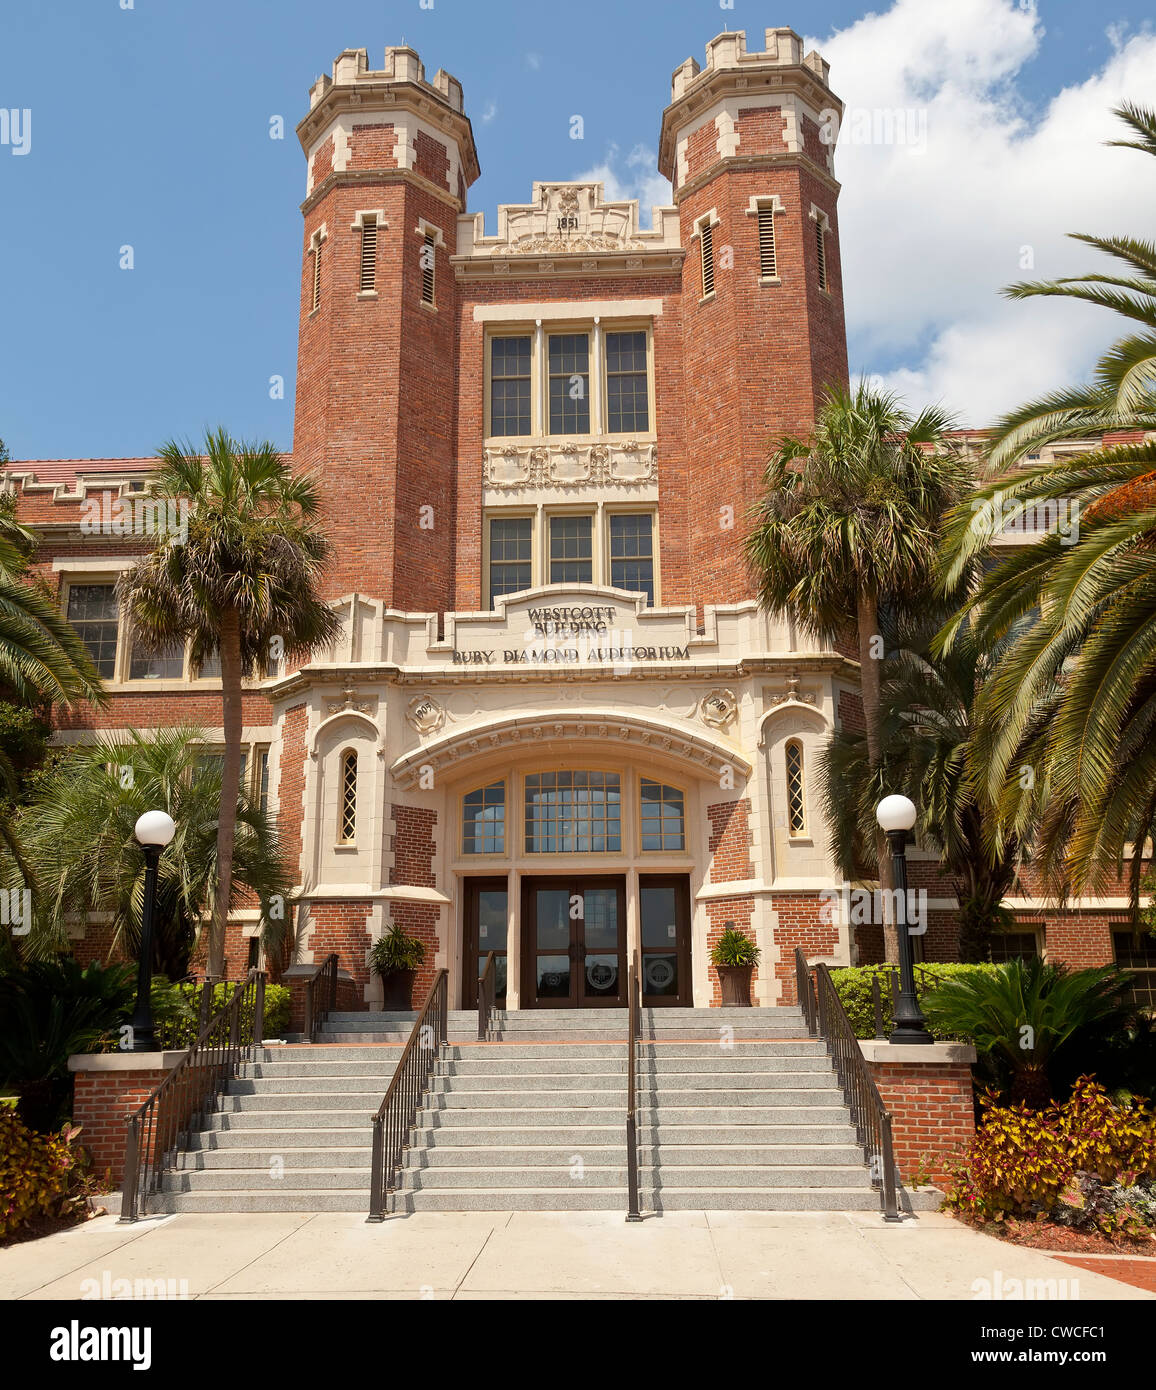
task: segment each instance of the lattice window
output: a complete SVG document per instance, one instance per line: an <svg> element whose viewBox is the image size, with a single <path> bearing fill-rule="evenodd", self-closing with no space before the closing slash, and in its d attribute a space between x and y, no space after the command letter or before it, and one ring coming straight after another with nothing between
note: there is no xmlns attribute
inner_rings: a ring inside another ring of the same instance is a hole
<svg viewBox="0 0 1156 1390"><path fill-rule="evenodd" d="M789 831L792 836L805 834L806 818L804 776L804 761L802 745L796 741L790 741L786 747L787 801Z"/></svg>
<svg viewBox="0 0 1156 1390"><path fill-rule="evenodd" d="M713 239L713 228L708 219L702 224L700 232L700 245L702 280L702 294L704 298L714 293L715 287L715 269Z"/></svg>
<svg viewBox="0 0 1156 1390"><path fill-rule="evenodd" d="M351 749L341 756L341 797L339 823L339 842L348 844L355 840L357 811L357 753Z"/></svg>
<svg viewBox="0 0 1156 1390"><path fill-rule="evenodd" d="M366 218L362 226L361 235L360 291L373 291L375 287L378 230L376 218Z"/></svg>
<svg viewBox="0 0 1156 1390"><path fill-rule="evenodd" d="M422 279L422 301L431 306L435 304L435 237L433 233L425 232L421 257Z"/></svg>
<svg viewBox="0 0 1156 1390"><path fill-rule="evenodd" d="M777 278L777 267L773 205L766 203L758 206L758 229L760 274L761 278Z"/></svg>
<svg viewBox="0 0 1156 1390"><path fill-rule="evenodd" d="M818 280L820 289L824 291L829 290L825 245L826 230L822 218L817 217L815 221L817 254Z"/></svg>
<svg viewBox="0 0 1156 1390"><path fill-rule="evenodd" d="M313 271L312 307L315 311L321 304L321 277L322 243L319 239L313 249L314 264Z"/></svg>

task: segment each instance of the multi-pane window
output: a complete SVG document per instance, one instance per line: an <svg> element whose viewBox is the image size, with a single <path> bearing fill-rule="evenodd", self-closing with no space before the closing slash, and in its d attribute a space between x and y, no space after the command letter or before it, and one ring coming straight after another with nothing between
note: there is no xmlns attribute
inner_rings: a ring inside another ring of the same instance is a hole
<svg viewBox="0 0 1156 1390"><path fill-rule="evenodd" d="M828 291L828 277L825 244L825 227L822 218L817 217L815 221L817 254L818 280L820 290Z"/></svg>
<svg viewBox="0 0 1156 1390"><path fill-rule="evenodd" d="M583 333L549 335L548 344L549 434L590 434L589 379L589 336Z"/></svg>
<svg viewBox="0 0 1156 1390"><path fill-rule="evenodd" d="M708 219L700 226L700 248L702 283L702 294L704 298L714 293L715 287L715 266L713 240L713 228Z"/></svg>
<svg viewBox="0 0 1156 1390"><path fill-rule="evenodd" d="M111 583L70 584L67 605L67 617L85 645L100 676L105 679L115 678L118 631L118 606L115 585Z"/></svg>
<svg viewBox="0 0 1156 1390"><path fill-rule="evenodd" d="M491 339L490 432L494 436L530 435L531 431L531 337L525 336Z"/></svg>
<svg viewBox="0 0 1156 1390"><path fill-rule="evenodd" d="M257 798L262 814L267 814L269 797L269 753L267 749L259 752L258 762Z"/></svg>
<svg viewBox="0 0 1156 1390"><path fill-rule="evenodd" d="M489 529L489 561L490 599L529 588L532 582L532 546L533 520L530 516L509 518L491 518Z"/></svg>
<svg viewBox="0 0 1156 1390"><path fill-rule="evenodd" d="M341 757L340 803L338 826L338 838L341 843L348 844L353 843L356 837L357 799L357 753L353 750L348 750Z"/></svg>
<svg viewBox="0 0 1156 1390"><path fill-rule="evenodd" d="M1143 1008L1156 1009L1156 939L1145 932L1138 937L1130 931L1112 932L1116 964L1134 976L1131 991L1133 1002Z"/></svg>
<svg viewBox="0 0 1156 1390"><path fill-rule="evenodd" d="M375 285L378 230L376 217L367 217L362 224L361 236L360 291L374 291Z"/></svg>
<svg viewBox="0 0 1156 1390"><path fill-rule="evenodd" d="M803 749L799 741L791 740L786 746L787 809L789 831L791 835L803 835L806 829L806 816Z"/></svg>
<svg viewBox="0 0 1156 1390"><path fill-rule="evenodd" d="M550 583L593 583L593 518L588 515L550 517Z"/></svg>
<svg viewBox="0 0 1156 1390"><path fill-rule="evenodd" d="M1001 932L990 935L988 947L988 957L992 963L1003 963L1017 958L1028 959L1038 955L1037 937L1034 932Z"/></svg>
<svg viewBox="0 0 1156 1390"><path fill-rule="evenodd" d="M134 639L130 663L129 680L156 679L182 679L184 671L184 642L177 640L149 654L138 640Z"/></svg>
<svg viewBox="0 0 1156 1390"><path fill-rule="evenodd" d="M525 847L527 853L575 852L580 853L621 852L621 800L620 777L616 773L576 770L531 774L526 777L525 817Z"/></svg>
<svg viewBox="0 0 1156 1390"><path fill-rule="evenodd" d="M683 791L643 778L640 784L641 808L641 846L643 851L682 851L685 847L685 812Z"/></svg>
<svg viewBox="0 0 1156 1390"><path fill-rule="evenodd" d="M625 332L607 332L606 337L607 426L609 433L646 432L649 428L649 396L647 362L647 335L644 330Z"/></svg>
<svg viewBox="0 0 1156 1390"><path fill-rule="evenodd" d="M777 278L777 263L774 224L774 209L771 203L763 203L758 205L758 231L760 274L761 278Z"/></svg>
<svg viewBox="0 0 1156 1390"><path fill-rule="evenodd" d="M321 277L322 243L319 239L313 249L313 274L312 297L312 309L316 310L321 304Z"/></svg>
<svg viewBox="0 0 1156 1390"><path fill-rule="evenodd" d="M654 603L653 517L647 513L611 514L609 520L611 585L617 588L645 594L649 603Z"/></svg>
<svg viewBox="0 0 1156 1390"><path fill-rule="evenodd" d="M422 277L422 301L428 305L435 305L435 238L434 234L427 232L424 237L421 259Z"/></svg>
<svg viewBox="0 0 1156 1390"><path fill-rule="evenodd" d="M464 855L505 853L505 783L500 781L467 793L463 799L462 851Z"/></svg>

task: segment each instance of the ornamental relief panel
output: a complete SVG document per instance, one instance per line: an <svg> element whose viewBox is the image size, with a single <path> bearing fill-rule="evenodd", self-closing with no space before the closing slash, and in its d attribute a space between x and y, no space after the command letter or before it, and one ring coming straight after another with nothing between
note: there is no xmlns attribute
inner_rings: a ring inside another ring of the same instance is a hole
<svg viewBox="0 0 1156 1390"><path fill-rule="evenodd" d="M548 487L575 488L595 488L609 484L648 484L657 480L657 446L653 443L628 440L619 442L599 441L585 443L504 445L485 448L483 452L483 481L487 488L502 491Z"/></svg>

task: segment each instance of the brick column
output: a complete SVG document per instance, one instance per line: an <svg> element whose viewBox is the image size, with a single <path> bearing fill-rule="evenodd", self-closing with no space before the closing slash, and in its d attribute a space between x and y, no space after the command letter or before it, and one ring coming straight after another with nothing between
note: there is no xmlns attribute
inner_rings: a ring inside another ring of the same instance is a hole
<svg viewBox="0 0 1156 1390"><path fill-rule="evenodd" d="M123 1178L127 1116L138 1108L184 1055L184 1051L146 1053L77 1054L69 1058L69 1069L74 1075L72 1121L82 1126L80 1141L92 1153L94 1173L102 1176L106 1170L113 1186L118 1188Z"/></svg>
<svg viewBox="0 0 1156 1390"><path fill-rule="evenodd" d="M925 1170L937 1184L947 1178L947 1159L961 1155L974 1138L975 1126L971 1065L977 1056L973 1046L959 1043L911 1044L896 1045L870 1040L859 1043L883 1100L892 1117L895 1159L902 1177L906 1180L919 1168Z"/></svg>

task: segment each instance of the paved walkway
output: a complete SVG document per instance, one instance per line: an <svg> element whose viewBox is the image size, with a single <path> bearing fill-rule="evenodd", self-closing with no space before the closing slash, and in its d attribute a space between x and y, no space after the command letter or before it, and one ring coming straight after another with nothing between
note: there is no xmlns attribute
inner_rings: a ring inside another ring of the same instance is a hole
<svg viewBox="0 0 1156 1390"><path fill-rule="evenodd" d="M618 1213L430 1213L398 1217L374 1227L358 1215L300 1214L175 1215L121 1227L111 1215L48 1237L0 1250L0 1299L76 1299L99 1288L116 1292L116 1280L163 1280L177 1294L184 1284L189 1298L589 1298L944 1299L971 1300L997 1285L1003 1298L1014 1297L1014 1280L1057 1281L1026 1296L1156 1300L1156 1295L1034 1251L979 1234L936 1212L889 1227L874 1213L680 1212L629 1226Z"/></svg>

